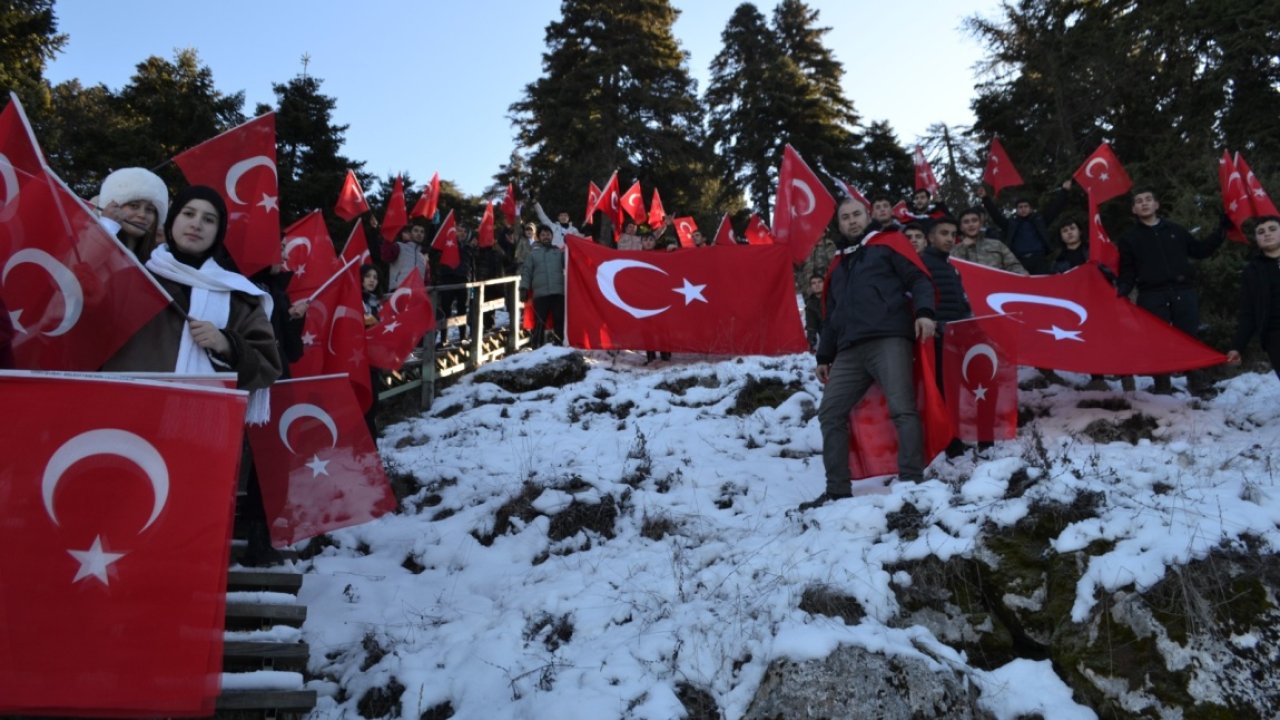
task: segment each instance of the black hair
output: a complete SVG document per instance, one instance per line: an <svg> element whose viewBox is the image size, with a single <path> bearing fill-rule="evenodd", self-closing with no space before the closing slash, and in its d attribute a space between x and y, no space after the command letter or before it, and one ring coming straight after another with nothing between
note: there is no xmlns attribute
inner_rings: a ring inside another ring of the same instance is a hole
<svg viewBox="0 0 1280 720"><path fill-rule="evenodd" d="M554 232L550 226L545 224L539 224L538 227L537 233L540 234L544 231L551 232L554 234Z"/></svg>
<svg viewBox="0 0 1280 720"><path fill-rule="evenodd" d="M976 215L980 219L983 217L984 213L983 209L978 206L973 206L966 208L959 213L958 218L960 220L969 215Z"/></svg>
<svg viewBox="0 0 1280 720"><path fill-rule="evenodd" d="M906 230L912 230L912 229L921 231L922 233L927 232L925 228L921 223L914 221L907 223L903 228L902 227L904 234Z"/></svg>
<svg viewBox="0 0 1280 720"><path fill-rule="evenodd" d="M939 218L933 219L929 225L928 232L931 236L933 230L940 224L950 224L958 231L959 227L959 223L956 218L949 215L946 215Z"/></svg>
<svg viewBox="0 0 1280 720"><path fill-rule="evenodd" d="M362 280L366 274L371 271L378 272L378 270L373 264L365 264L361 265L359 272L359 276Z"/></svg>
<svg viewBox="0 0 1280 720"><path fill-rule="evenodd" d="M1139 195L1146 193L1150 193L1156 202L1160 202L1160 197L1153 185L1138 185L1133 187L1130 193L1130 197L1131 201Z"/></svg>
<svg viewBox="0 0 1280 720"><path fill-rule="evenodd" d="M879 202L886 202L892 205L893 201L891 197L886 194L881 193L873 195L870 199L872 205Z"/></svg>
<svg viewBox="0 0 1280 720"><path fill-rule="evenodd" d="M224 200L216 190L207 186L193 185L178 192L170 206L164 222L164 233L174 258L197 269L206 259L211 258L224 269L240 272L226 249L225 242L228 220L228 212ZM205 252L198 256L192 256L180 250L173 241L173 225L184 208L193 200L204 200L212 205L218 216L218 225L213 244Z"/></svg>

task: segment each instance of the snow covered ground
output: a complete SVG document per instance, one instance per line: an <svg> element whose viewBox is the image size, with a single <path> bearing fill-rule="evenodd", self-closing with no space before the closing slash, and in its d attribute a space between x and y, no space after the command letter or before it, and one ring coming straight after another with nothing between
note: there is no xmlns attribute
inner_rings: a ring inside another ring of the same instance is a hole
<svg viewBox="0 0 1280 720"><path fill-rule="evenodd" d="M1047 718L1093 718L1046 662L1018 660L991 671L980 670L921 626L893 627L895 584L911 583L909 574L885 570L907 560L969 553L984 523L1006 526L1026 515L1029 504L1097 490L1107 498L1097 517L1070 525L1055 541L1064 553L1103 538L1115 547L1092 560L1078 587L1073 615L1085 616L1104 589L1150 586L1173 564L1200 557L1226 540L1249 533L1280 549L1280 384L1273 375L1245 374L1221 384L1222 393L1210 402L1151 395L1140 390L1125 396L1133 410L1076 407L1081 400L1120 397L1122 392L1084 392L1060 386L1022 392L1021 405L1044 411L1016 440L930 468L930 481L798 513L793 508L823 491L816 408L820 392L809 355L712 361L678 354L673 362L644 367L642 353L588 353L585 381L516 395L470 377L443 392L428 415L389 427L380 446L389 469L413 475L422 486L395 516L336 533L333 545L308 562L301 598L311 612L303 629L321 697L315 717L357 717L357 704L376 688L401 687L401 717L413 719L448 702L456 718L669 719L685 715L676 691L683 683L709 691L729 719L743 715L770 660L820 658L840 643L922 659L933 667L958 669L981 689L981 704L1002 719L1035 712ZM1137 413L1156 419L1151 440L1097 444L1080 432L1093 420ZM806 587L826 587L858 599L867 616L854 625L797 608ZM731 412L743 389L771 380L785 388L781 404L738 415ZM924 528L910 541L889 529L886 515L910 502L925 515ZM547 347L494 364L502 370L529 367L569 351ZM1005 499L1010 480L1021 469L1034 483L1022 496Z"/></svg>

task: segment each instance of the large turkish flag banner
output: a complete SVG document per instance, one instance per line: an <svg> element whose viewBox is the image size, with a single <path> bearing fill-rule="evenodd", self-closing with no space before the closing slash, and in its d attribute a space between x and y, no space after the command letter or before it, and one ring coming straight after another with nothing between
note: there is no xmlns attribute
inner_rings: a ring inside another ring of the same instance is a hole
<svg viewBox="0 0 1280 720"><path fill-rule="evenodd" d="M46 166L17 99L13 99L0 115L0 240L0 300L13 327L12 352L17 367L36 370L96 370L140 328L172 301L120 241L108 234L89 210Z"/></svg>
<svg viewBox="0 0 1280 720"><path fill-rule="evenodd" d="M946 402L957 439L968 442L1006 440L1016 437L1018 408L1017 367L1018 361L1016 332L1012 322L1005 315L989 318L972 318L947 323L944 331L942 364Z"/></svg>
<svg viewBox="0 0 1280 720"><path fill-rule="evenodd" d="M789 248L782 246L711 246L695 252L617 251L573 237L567 238L566 335L570 346L587 349L638 349L674 352L772 355L807 351L808 347L796 303ZM751 278L751 291L743 291L743 278Z"/></svg>
<svg viewBox="0 0 1280 720"><path fill-rule="evenodd" d="M1029 276L1015 274L952 258L976 316L995 314L1009 315L1017 324L1019 363L1036 367L1096 374L1160 374L1200 368L1225 363L1225 356L1116 294L1115 290L1095 265L1085 264L1059 275Z"/></svg>
<svg viewBox="0 0 1280 720"><path fill-rule="evenodd" d="M247 397L244 392L143 381L44 375L12 371L0 373L0 393L7 409L0 421L0 496L3 500L0 543L11 550L0 555L0 713L120 717L212 715L219 691L229 544Z"/></svg>
<svg viewBox="0 0 1280 720"><path fill-rule="evenodd" d="M279 262L281 258L277 179L275 113L268 113L236 127L174 157L173 161L192 185L208 185L222 196L229 213L225 243L241 274L250 276L262 269Z"/></svg>
<svg viewBox="0 0 1280 720"><path fill-rule="evenodd" d="M396 508L396 501L375 446L347 380L342 374L280 381L270 386L272 419L265 425L247 428L273 545L280 548L333 530L370 521Z"/></svg>

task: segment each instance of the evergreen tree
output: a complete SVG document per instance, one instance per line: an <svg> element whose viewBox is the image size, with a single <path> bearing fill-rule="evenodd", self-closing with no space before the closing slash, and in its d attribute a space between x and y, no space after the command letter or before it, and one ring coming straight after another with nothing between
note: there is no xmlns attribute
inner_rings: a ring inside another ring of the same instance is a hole
<svg viewBox="0 0 1280 720"><path fill-rule="evenodd" d="M43 75L46 65L65 45L68 36L56 32L57 19L53 9L53 0L8 0L0 9L0 76L0 87L16 93L35 127L39 129L49 113L51 99L50 88ZM8 105L7 94L0 99L0 109Z"/></svg>
<svg viewBox="0 0 1280 720"><path fill-rule="evenodd" d="M934 123L928 127L924 135L918 141L934 172L939 185L941 197L956 212L972 203L971 190L980 180L985 164L985 148L979 148L971 137L971 129L963 126L949 126L945 123Z"/></svg>
<svg viewBox="0 0 1280 720"><path fill-rule="evenodd" d="M576 215L584 200L587 181L602 182L616 169L625 184L638 178L646 187L659 187L671 209L695 210L704 206L710 183L709 161L702 144L701 115L687 67L687 58L671 32L677 13L667 0L564 0L561 19L547 25L542 77L526 86L523 98L510 106L521 146L528 149L529 200L538 200L550 214L564 210Z"/></svg>
<svg viewBox="0 0 1280 720"><path fill-rule="evenodd" d="M315 208L325 212L331 235L340 246L349 230L349 224L333 215L332 210L348 169L354 170L363 188L370 188L374 177L363 171L364 162L352 160L341 153L348 125L335 125L332 117L337 101L321 92L322 79L302 74L282 84L272 84L277 106L258 105L255 112L258 116L275 109L277 140L277 170L282 225L287 226Z"/></svg>
<svg viewBox="0 0 1280 720"><path fill-rule="evenodd" d="M862 159L847 177L866 195L883 192L893 197L902 197L910 193L914 186L914 165L911 155L900 144L894 131L887 121L875 121L866 127L862 145Z"/></svg>
<svg viewBox="0 0 1280 720"><path fill-rule="evenodd" d="M53 86L51 96L51 111L36 132L47 160L56 173L81 197L91 198L98 194L102 180L115 168L138 165L132 154L132 143L127 140L139 131L140 121L123 106L123 102L104 84L84 88L78 80L69 80Z"/></svg>

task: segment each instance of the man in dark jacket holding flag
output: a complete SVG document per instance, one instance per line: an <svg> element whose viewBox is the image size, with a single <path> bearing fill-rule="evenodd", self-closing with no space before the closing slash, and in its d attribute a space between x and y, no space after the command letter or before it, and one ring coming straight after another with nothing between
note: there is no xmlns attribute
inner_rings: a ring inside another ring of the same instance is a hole
<svg viewBox="0 0 1280 720"><path fill-rule="evenodd" d="M923 480L924 436L916 401L913 374L914 342L934 336L934 288L926 273L889 245L867 243L880 229L870 221L866 204L847 198L837 210L840 249L833 263L826 299L826 321L818 343L816 376L825 386L819 412L827 487L820 497L801 506L803 510L853 495L849 462L849 413L874 382L882 388L898 438L898 467L900 480L919 481Z"/></svg>

